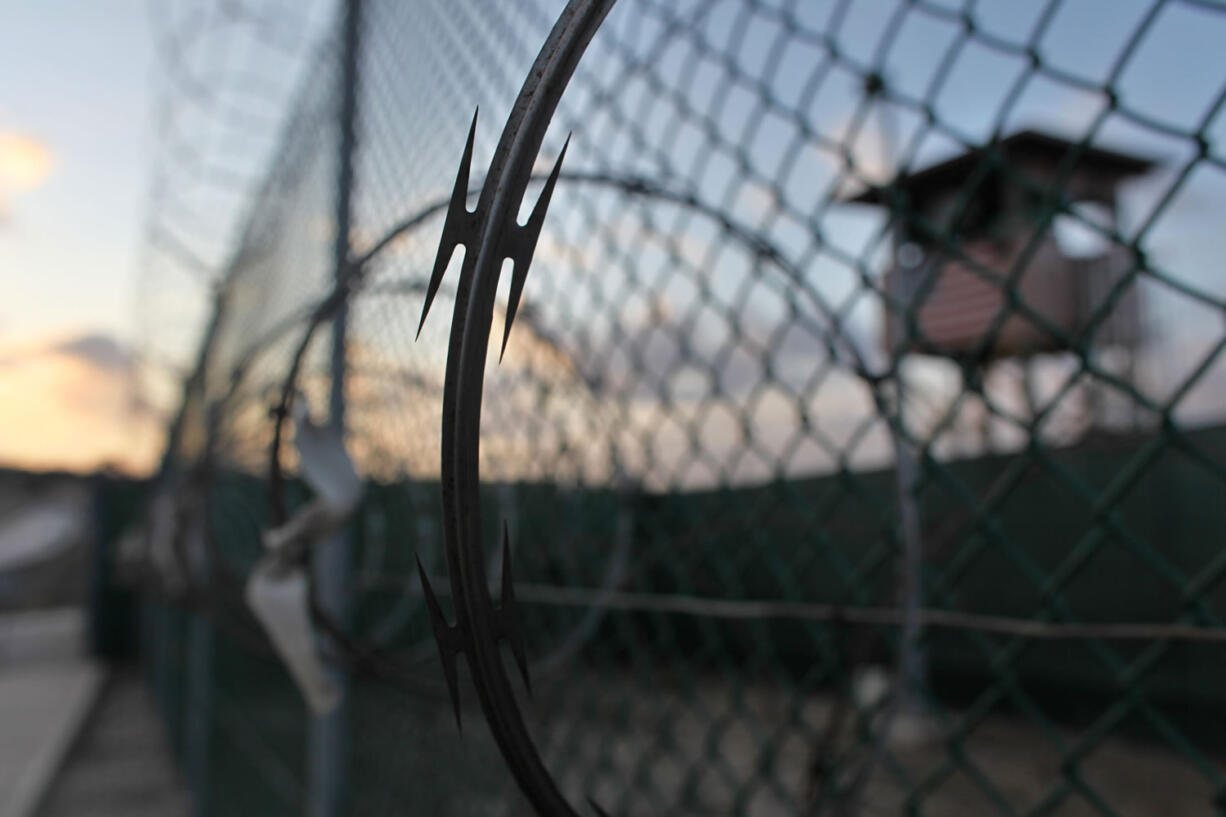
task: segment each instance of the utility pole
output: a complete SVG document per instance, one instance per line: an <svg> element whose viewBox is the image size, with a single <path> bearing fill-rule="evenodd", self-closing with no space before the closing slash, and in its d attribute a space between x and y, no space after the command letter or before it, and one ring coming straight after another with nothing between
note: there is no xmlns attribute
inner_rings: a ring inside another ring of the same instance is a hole
<svg viewBox="0 0 1226 817"><path fill-rule="evenodd" d="M338 113L338 159L335 218L334 274L339 284L348 276L356 136L361 0L344 0L342 16L343 33L340 107ZM308 813L313 817L339 817L344 811L347 789L350 728L350 695L349 678L342 667L332 667L333 680L340 691L340 701L329 714L311 718L309 747L309 796ZM353 545L351 531L346 527L316 553L312 567L321 606L342 627L347 625ZM343 440L345 430L346 341L348 317L348 298L343 296L332 321L331 376L329 403L329 422Z"/></svg>
<svg viewBox="0 0 1226 817"><path fill-rule="evenodd" d="M895 464L896 488L902 551L899 558L899 595L905 623L899 635L899 668L895 693L901 704L897 707L905 714L918 714L924 710L923 695L927 685L927 658L925 650L919 642L919 612L925 602L922 574L924 560L918 492L920 480L920 454L906 422L906 403L909 386L903 364L907 351L905 345L890 362L895 382L894 421L890 426ZM883 76L874 73L866 82L865 93L878 103L880 141L883 161L895 179L902 171L901 156L894 156L895 134L887 102L882 98L886 87ZM900 270L899 233L904 222L899 213L892 211L891 218L896 230L892 248L891 263L896 272Z"/></svg>

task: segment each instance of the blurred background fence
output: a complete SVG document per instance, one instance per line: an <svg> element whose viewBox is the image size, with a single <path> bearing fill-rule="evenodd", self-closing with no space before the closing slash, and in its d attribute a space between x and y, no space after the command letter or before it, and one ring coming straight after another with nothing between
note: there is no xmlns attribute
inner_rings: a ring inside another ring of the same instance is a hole
<svg viewBox="0 0 1226 817"><path fill-rule="evenodd" d="M942 0L618 2L591 43L549 127L538 166L544 174L571 139L504 359L487 367L479 462L486 532L507 527L534 689L518 700L546 767L577 811L592 798L611 814L1226 814L1226 326L1221 217L1226 200L1226 8L1209 0L987 2ZM429 274L474 110L474 192L521 86L563 3L349 0L340 7L251 2L172 4L165 32L241 31L255 45L199 74L188 84L225 128L168 127L161 138L197 144L162 161L168 194L183 197L181 156L222 152L255 164L251 182L192 164L195 183L246 192L235 205L200 194L209 229L157 198L143 291L151 391L177 382L181 395L144 537L121 550L123 572L141 583L142 656L200 814L530 814L485 726L461 661L462 734L456 728L414 561L446 589L438 469L444 369L458 258L417 336ZM328 716L314 716L244 600L267 533L312 501L294 444L296 416L339 427L364 489L340 537L311 549L314 626L344 702ZM498 576L503 551L489 535L489 569ZM190 48L167 46L187 66Z"/></svg>

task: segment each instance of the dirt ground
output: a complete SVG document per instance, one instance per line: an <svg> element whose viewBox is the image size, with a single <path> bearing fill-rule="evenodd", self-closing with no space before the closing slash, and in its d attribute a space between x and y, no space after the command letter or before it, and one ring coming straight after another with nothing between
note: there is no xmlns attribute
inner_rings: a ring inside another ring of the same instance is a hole
<svg viewBox="0 0 1226 817"><path fill-rule="evenodd" d="M612 814L628 817L681 813L711 815L747 814L757 817L803 813L815 748L832 706L832 698L817 695L798 701L782 684L750 684L737 689L711 681L700 681L697 696L673 688L572 676L554 691L538 692L536 731L549 765L575 804L591 795ZM943 817L1038 814L1072 817L1113 814L1119 817L1174 817L1224 814L1213 802L1215 790L1209 777L1168 746L1107 734L1085 757L1063 769L1059 744L1074 746L1081 735L1064 727L1049 735L1023 717L992 713L958 743L945 737L961 713L946 711L943 730L935 718L902 717L896 720L888 756L876 763L866 788L860 816L916 814ZM850 730L839 739L844 749L851 745ZM1226 775L1221 758L1212 761L1219 774ZM918 784L920 792L909 802L905 795Z"/></svg>

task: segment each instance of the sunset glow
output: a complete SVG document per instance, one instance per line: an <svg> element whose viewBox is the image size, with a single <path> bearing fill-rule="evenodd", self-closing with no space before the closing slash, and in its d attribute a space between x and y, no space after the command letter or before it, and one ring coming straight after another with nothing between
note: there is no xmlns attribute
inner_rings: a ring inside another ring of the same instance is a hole
<svg viewBox="0 0 1226 817"><path fill-rule="evenodd" d="M145 474L155 465L162 441L162 428L158 418L134 404L130 364L121 357L93 359L81 351L81 338L32 348L0 348L0 464L34 470L65 470L83 472L111 466L132 474Z"/></svg>
<svg viewBox="0 0 1226 817"><path fill-rule="evenodd" d="M53 153L48 147L33 137L10 131L0 131L0 188L21 191L31 190L41 185L52 171L54 163Z"/></svg>

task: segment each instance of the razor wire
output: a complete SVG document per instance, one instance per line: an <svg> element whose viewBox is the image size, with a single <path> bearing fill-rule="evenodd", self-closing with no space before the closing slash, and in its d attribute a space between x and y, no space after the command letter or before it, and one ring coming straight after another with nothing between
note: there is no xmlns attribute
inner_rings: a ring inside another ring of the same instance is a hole
<svg viewBox="0 0 1226 817"><path fill-rule="evenodd" d="M292 417L326 418L331 376L325 338L341 305L346 309L346 448L365 484L349 526L355 546L350 621L336 621L311 597L325 661L353 671L349 807L353 813L390 813L422 801L439 813L872 813L1131 814L1145 801L1105 759L1139 736L1168 775L1148 801L1226 811L1223 747L1196 713L1220 713L1226 523L1220 509L1226 292L1214 275L1215 235L1206 216L1225 201L1226 62L1211 49L1226 9L1200 0L1137 0L1106 19L1081 2L693 2L397 4L363 0L349 262L331 268L339 77L333 44L311 66L221 285L161 481L175 532L170 572L147 569L168 596L221 624L237 649L277 671L241 595L268 534L308 504ZM283 726L232 734L277 684L253 692L234 674L208 681L222 689L213 740L292 748L293 693L283 680L274 696ZM294 813L308 772L281 760L277 795L258 809ZM263 774L227 767L210 789L216 802ZM1068 306L1050 296L1067 278L1082 281ZM468 725L483 714L494 742Z"/></svg>

